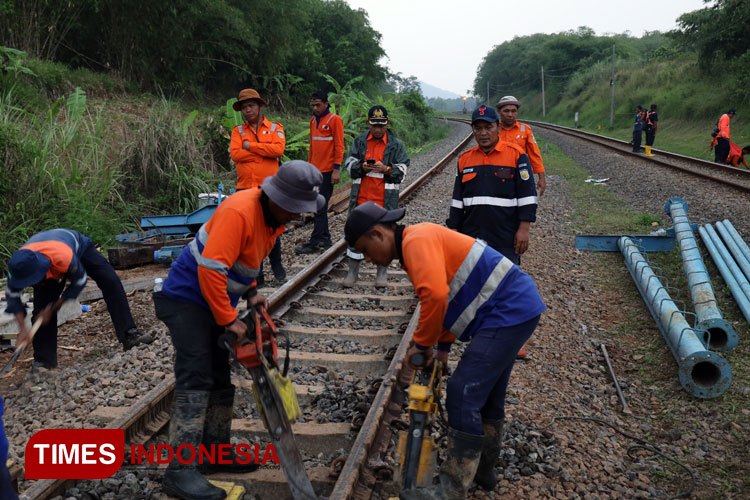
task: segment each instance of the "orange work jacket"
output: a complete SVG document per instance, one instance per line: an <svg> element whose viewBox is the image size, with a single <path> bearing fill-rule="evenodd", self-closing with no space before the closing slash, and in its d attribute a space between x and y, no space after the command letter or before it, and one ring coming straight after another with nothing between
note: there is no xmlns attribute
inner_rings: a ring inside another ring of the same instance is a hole
<svg viewBox="0 0 750 500"><path fill-rule="evenodd" d="M720 118L718 123L719 131L717 137L722 137L728 139L730 138L730 118L728 114L723 114Z"/></svg>
<svg viewBox="0 0 750 500"><path fill-rule="evenodd" d="M330 112L318 120L314 115L310 122L310 144L308 158L308 162L314 165L323 173L332 171L335 165L340 166L343 160L344 150L344 129L343 120L337 115Z"/></svg>
<svg viewBox="0 0 750 500"><path fill-rule="evenodd" d="M531 127L528 125L517 121L514 125L507 129L500 125L500 129L499 136L501 141L509 142L519 145L527 155L531 164L533 172L537 174L545 171L540 151L536 142Z"/></svg>
<svg viewBox="0 0 750 500"><path fill-rule="evenodd" d="M236 126L232 132L230 144L230 153L232 160L236 163L238 176L237 189L246 189L259 186L265 178L276 174L279 166L279 160L283 155L286 141L283 126L278 123L270 121L264 117L256 133L253 127L246 123ZM244 141L248 141L250 145L249 151L241 147Z"/></svg>

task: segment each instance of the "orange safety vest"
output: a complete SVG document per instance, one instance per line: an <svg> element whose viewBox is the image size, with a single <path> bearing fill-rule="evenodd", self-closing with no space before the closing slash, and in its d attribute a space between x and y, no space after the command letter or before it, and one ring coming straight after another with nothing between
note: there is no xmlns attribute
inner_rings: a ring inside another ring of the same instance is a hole
<svg viewBox="0 0 750 500"><path fill-rule="evenodd" d="M537 174L545 171L540 151L535 141L531 127L523 123L517 122L511 127L506 129L500 124L499 140L516 144L522 148L529 158L533 172Z"/></svg>
<svg viewBox="0 0 750 500"><path fill-rule="evenodd" d="M314 165L323 173L332 171L335 165L341 165L344 153L344 129L343 120L336 114L330 112L325 116L322 117L318 120L314 115L311 119L310 124L310 144L308 158L308 162Z"/></svg>
<svg viewBox="0 0 750 500"><path fill-rule="evenodd" d="M717 137L722 137L728 139L730 138L730 118L728 114L725 114L720 117L718 124L719 132Z"/></svg>
<svg viewBox="0 0 750 500"><path fill-rule="evenodd" d="M279 166L279 160L283 155L286 141L283 126L278 123L270 121L264 117L257 131L247 123L237 126L233 129L230 144L230 156L236 164L238 178L237 189L246 189L259 186L265 178L276 174ZM241 147L244 141L248 141L250 145L249 151Z"/></svg>
<svg viewBox="0 0 750 500"><path fill-rule="evenodd" d="M362 177L360 189L358 194L357 203L359 205L371 200L380 206L384 206L385 194L385 183L384 174L380 173L369 172ZM367 137L367 149L365 155L365 160L372 159L383 162L383 160L388 138L387 133L379 140L374 139L370 132Z"/></svg>

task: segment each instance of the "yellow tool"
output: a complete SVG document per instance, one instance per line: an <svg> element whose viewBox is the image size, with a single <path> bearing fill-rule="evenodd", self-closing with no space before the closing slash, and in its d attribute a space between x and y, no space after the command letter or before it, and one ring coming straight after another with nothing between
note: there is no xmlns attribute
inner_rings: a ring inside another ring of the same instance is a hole
<svg viewBox="0 0 750 500"><path fill-rule="evenodd" d="M409 409L409 429L400 433L398 448L395 457L395 462L399 465L397 481L401 483L403 490L419 487L426 487L431 485L437 458L437 445L434 435L433 427L437 420L439 404L441 396L443 366L441 362L435 360L430 371L428 365L422 370L415 370L408 391L410 400ZM412 364L416 366L425 366L426 362L424 354L416 354L412 356Z"/></svg>

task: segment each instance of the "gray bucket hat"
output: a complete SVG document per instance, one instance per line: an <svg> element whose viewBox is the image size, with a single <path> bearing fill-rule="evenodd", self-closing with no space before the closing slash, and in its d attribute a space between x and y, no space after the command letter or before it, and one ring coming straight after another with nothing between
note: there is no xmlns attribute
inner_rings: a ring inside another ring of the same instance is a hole
<svg viewBox="0 0 750 500"><path fill-rule="evenodd" d="M271 200L285 210L292 213L313 213L323 208L326 203L325 198L319 194L319 188L323 181L323 176L315 166L303 160L292 160L281 165L276 175L266 178L260 187Z"/></svg>

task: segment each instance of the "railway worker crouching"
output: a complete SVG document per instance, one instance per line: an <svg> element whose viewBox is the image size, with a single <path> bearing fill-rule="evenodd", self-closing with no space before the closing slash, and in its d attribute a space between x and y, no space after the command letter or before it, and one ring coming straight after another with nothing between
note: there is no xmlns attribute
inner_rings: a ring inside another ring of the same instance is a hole
<svg viewBox="0 0 750 500"><path fill-rule="evenodd" d="M170 444L176 449L180 444L205 445L230 443L230 430L235 387L231 384L228 353L218 345L218 338L225 330L234 333L240 341L248 333L245 323L238 320L236 306L241 296L248 297L248 307L267 303L264 296L257 294L255 283L263 260L271 250L286 224L298 218L300 213L317 212L326 201L318 193L323 176L313 165L300 160L283 163L276 175L265 179L260 187L237 192L221 203L209 221L202 226L194 240L185 248L171 268L161 291L153 293L156 316L168 326L175 351L175 389L169 435ZM195 464L184 466L175 460L171 462L163 478L164 491L184 499L221 499L225 497L224 491L210 484L200 473ZM256 464L240 464L234 456L233 464L199 469L204 472L247 472L258 468Z"/></svg>
<svg viewBox="0 0 750 500"><path fill-rule="evenodd" d="M230 143L230 155L237 167L238 180L236 190L241 190L255 188L261 185L265 178L275 175L279 167L279 159L283 156L286 142L283 126L279 123L268 120L263 114L263 107L267 104L254 89L244 89L238 94L238 99L233 105L234 111L240 111L246 122L233 128ZM281 256L281 239L277 238L276 243L269 256L274 277L278 282L286 279L286 272L283 266ZM263 266L261 265L258 281L259 287L264 284Z"/></svg>
<svg viewBox="0 0 750 500"><path fill-rule="evenodd" d="M404 209L386 210L370 201L355 208L350 214L345 226L345 240L370 261L384 267L397 258L413 284L421 305L419 321L413 337L415 343L406 354L407 365L413 354L420 352L446 363L451 345L455 340L470 342L447 385L448 455L441 467L439 485L429 488L401 492L401 499L463 499L472 481L491 491L497 482L495 466L499 457L504 420L504 405L507 386L518 350L535 330L541 314L546 308L532 279L510 260L482 241L435 224L425 223L405 227L396 224L405 214Z"/></svg>
<svg viewBox="0 0 750 500"><path fill-rule="evenodd" d="M397 209L400 185L406 174L410 161L403 143L388 129L389 122L386 107L375 105L368 112L369 130L362 133L352 143L346 161L346 166L352 180L349 211L362 204L371 201L388 210ZM359 266L363 258L362 254L349 247L347 253L349 264L349 271L343 282L343 286L352 287L358 278ZM387 284L387 270L385 266L378 265L375 286L384 288Z"/></svg>
<svg viewBox="0 0 750 500"><path fill-rule="evenodd" d="M16 344L18 348L28 344L30 333L25 324L26 309L21 300L23 288L33 286L33 319L41 318L43 323L32 340L34 351L33 371L55 368L57 364L57 313L65 300L77 298L90 276L101 290L118 339L126 351L140 344L153 343L154 337L139 333L132 316L122 283L112 267L96 249L91 239L75 230L58 228L35 234L17 251L13 254L7 263L9 277L6 290L7 307L5 313L14 314L20 328ZM71 281L66 289L66 281Z"/></svg>
<svg viewBox="0 0 750 500"><path fill-rule="evenodd" d="M311 107L313 114L310 123L310 139L308 161L319 169L323 175L323 182L320 188L320 193L326 200L326 205L315 214L313 231L309 239L306 243L295 246L295 254L312 254L328 248L332 245L328 224L328 203L333 191L333 186L340 181L340 168L344 153L344 126L342 118L331 112L327 92L318 89L311 97Z"/></svg>
<svg viewBox="0 0 750 500"><path fill-rule="evenodd" d="M517 114L520 107L520 102L514 96L503 96L497 104L496 107L500 117L500 140L513 143L519 145L528 157L534 173L538 175L538 182L539 196L543 195L546 189L546 175L540 151L534 137L531 127L528 125L517 121Z"/></svg>

